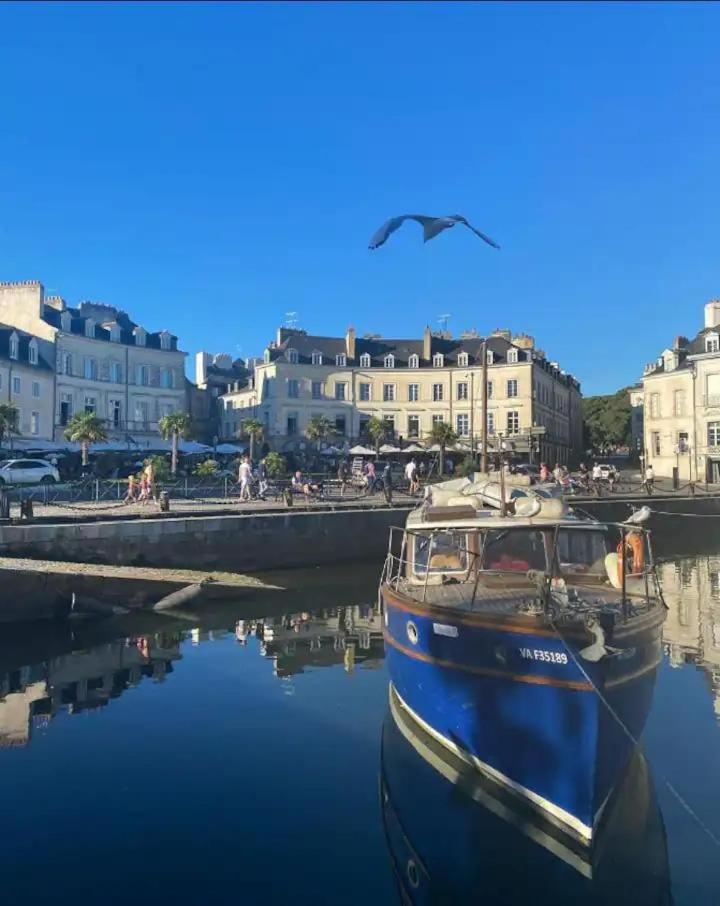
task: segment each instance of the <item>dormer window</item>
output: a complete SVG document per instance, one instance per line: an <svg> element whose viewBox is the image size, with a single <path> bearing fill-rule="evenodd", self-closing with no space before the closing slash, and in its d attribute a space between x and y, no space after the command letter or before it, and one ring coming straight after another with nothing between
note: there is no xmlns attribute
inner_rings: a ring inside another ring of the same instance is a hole
<svg viewBox="0 0 720 906"><path fill-rule="evenodd" d="M714 334L708 334L705 339L705 349L706 353L716 353L720 351L720 338L718 334L712 333Z"/></svg>
<svg viewBox="0 0 720 906"><path fill-rule="evenodd" d="M488 350L486 354L487 358L487 364L491 366L494 362L494 354L492 350Z"/></svg>
<svg viewBox="0 0 720 906"><path fill-rule="evenodd" d="M263 355L263 360L265 364L269 364L271 360L271 356L270 349L266 348Z"/></svg>
<svg viewBox="0 0 720 906"><path fill-rule="evenodd" d="M323 357L321 352L317 351L313 351L311 359L313 365L323 365Z"/></svg>
<svg viewBox="0 0 720 906"><path fill-rule="evenodd" d="M469 361L469 357L467 352L462 352L458 354L457 363L459 367L468 367Z"/></svg>
<svg viewBox="0 0 720 906"><path fill-rule="evenodd" d="M419 368L419 357L416 353L409 356L408 363L408 367L414 369Z"/></svg>
<svg viewBox="0 0 720 906"><path fill-rule="evenodd" d="M367 353L360 356L360 367L367 368L371 367L371 356Z"/></svg>
<svg viewBox="0 0 720 906"><path fill-rule="evenodd" d="M137 326L133 332L136 346L146 346L146 332L144 328Z"/></svg>
<svg viewBox="0 0 720 906"><path fill-rule="evenodd" d="M85 336L89 338L95 338L95 322L92 318L88 318L85 322L85 329L84 327Z"/></svg>
<svg viewBox="0 0 720 906"><path fill-rule="evenodd" d="M9 345L9 357L12 359L17 360L19 356L19 339L17 334L15 332L10 336Z"/></svg>
<svg viewBox="0 0 720 906"><path fill-rule="evenodd" d="M72 326L72 319L71 315L69 311L64 311L61 315L60 321L61 325L61 330L66 333L70 333Z"/></svg>
<svg viewBox="0 0 720 906"><path fill-rule="evenodd" d="M518 362L518 351L515 347L508 350L507 356L507 360L509 364L514 364Z"/></svg>
<svg viewBox="0 0 720 906"><path fill-rule="evenodd" d="M28 348L28 360L31 365L38 365L38 346L37 341L33 338L30 342Z"/></svg>
<svg viewBox="0 0 720 906"><path fill-rule="evenodd" d="M160 334L160 345L162 350L170 351L171 347L171 342L172 338L170 333L164 330Z"/></svg>
<svg viewBox="0 0 720 906"><path fill-rule="evenodd" d="M111 342L119 343L121 339L121 329L119 325L115 323L111 325L109 330Z"/></svg>
<svg viewBox="0 0 720 906"><path fill-rule="evenodd" d="M298 364L298 351L292 348L288 348L286 352L286 358L288 363L293 364Z"/></svg>
<svg viewBox="0 0 720 906"><path fill-rule="evenodd" d="M336 367L347 367L347 358L346 354L341 353L341 354L336 355Z"/></svg>
<svg viewBox="0 0 720 906"><path fill-rule="evenodd" d="M384 357L384 368L395 368L395 358L393 354L389 354Z"/></svg>
<svg viewBox="0 0 720 906"><path fill-rule="evenodd" d="M437 353L433 355L432 363L433 361L433 367L444 367L444 355L440 353Z"/></svg>

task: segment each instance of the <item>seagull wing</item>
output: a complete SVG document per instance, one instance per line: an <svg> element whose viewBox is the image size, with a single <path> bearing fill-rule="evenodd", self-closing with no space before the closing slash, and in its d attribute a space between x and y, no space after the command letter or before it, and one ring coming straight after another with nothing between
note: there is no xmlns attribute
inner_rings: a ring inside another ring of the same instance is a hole
<svg viewBox="0 0 720 906"><path fill-rule="evenodd" d="M414 220L422 225L425 233L427 230L427 224L433 221L437 220L437 218L416 214L408 214L391 218L384 223L373 235L370 240L369 245L369 249L376 249L383 245L392 234L408 219Z"/></svg>
<svg viewBox="0 0 720 906"><path fill-rule="evenodd" d="M500 247L494 240L471 225L467 219L460 215L454 215L451 219L456 222L464 225L468 228L480 238L488 244L496 249L500 249Z"/></svg>

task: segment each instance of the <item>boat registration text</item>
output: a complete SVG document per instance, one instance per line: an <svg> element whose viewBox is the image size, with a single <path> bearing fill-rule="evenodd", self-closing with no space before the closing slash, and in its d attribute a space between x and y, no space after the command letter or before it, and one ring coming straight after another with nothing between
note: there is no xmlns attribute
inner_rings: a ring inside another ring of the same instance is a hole
<svg viewBox="0 0 720 906"><path fill-rule="evenodd" d="M518 649L521 657L527 660L532 660L563 664L568 664L568 654L560 652L523 648Z"/></svg>

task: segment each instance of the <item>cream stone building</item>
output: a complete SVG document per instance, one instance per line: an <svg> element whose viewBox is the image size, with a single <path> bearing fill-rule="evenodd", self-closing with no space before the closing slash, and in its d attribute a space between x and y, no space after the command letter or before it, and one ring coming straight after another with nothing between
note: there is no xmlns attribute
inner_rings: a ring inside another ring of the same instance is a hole
<svg viewBox="0 0 720 906"><path fill-rule="evenodd" d="M437 420L450 424L467 443L471 437L479 448L482 420L482 338L473 333L456 338L426 330L420 339L387 339L376 336L357 337L353 327L342 337L312 336L301 330L280 328L275 341L268 346L262 359L255 360L245 380L228 381L226 392L219 396L221 433L225 439L241 436L243 420L253 415L264 423L266 439L274 449L289 450L303 444L308 422L315 414L327 417L337 429L336 442L362 440L370 417L384 419L391 439L424 440ZM546 433L535 442L535 457L565 464L581 451L582 433L579 383L536 349L532 337L500 329L487 338L488 376L488 436L491 449L499 434L512 438L518 453L528 455L530 428L545 427Z"/></svg>
<svg viewBox="0 0 720 906"><path fill-rule="evenodd" d="M76 308L70 307L59 296L45 296L43 285L36 281L0 284L0 321L37 337L38 341L53 346L52 366L55 374L51 419L53 429L48 436L62 440L64 429L71 416L80 411L93 411L106 422L110 438L142 441L150 436L157 437L158 419L171 412L188 410L184 368L185 353L177 348L177 338L167 331L150 332L130 319L127 314L111 306L84 301Z"/></svg>
<svg viewBox="0 0 720 906"><path fill-rule="evenodd" d="M671 476L674 467L678 469L681 482L692 480L720 482L720 300L713 300L705 306L704 328L691 340L681 335L652 363L646 365L643 376L644 444L645 461L651 463L656 475Z"/></svg>
<svg viewBox="0 0 720 906"><path fill-rule="evenodd" d="M16 411L16 434L5 439L5 446L12 446L17 439L31 442L35 440L51 440L53 435L53 406L55 381L54 366L54 349L52 343L12 327L0 325L0 403L12 406Z"/></svg>

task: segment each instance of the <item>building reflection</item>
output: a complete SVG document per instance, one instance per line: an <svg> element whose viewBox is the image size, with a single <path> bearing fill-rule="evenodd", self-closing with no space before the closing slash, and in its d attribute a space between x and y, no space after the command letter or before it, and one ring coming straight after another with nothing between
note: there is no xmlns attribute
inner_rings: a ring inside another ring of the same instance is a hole
<svg viewBox="0 0 720 906"><path fill-rule="evenodd" d="M272 660L275 675L281 678L303 673L307 667L324 667L342 664L349 674L358 667L375 670L381 663L384 657L382 618L377 605L353 605L322 610L311 613L306 611L249 622L239 621L236 626L236 639L245 645L249 636L256 636L261 644L260 653Z"/></svg>
<svg viewBox="0 0 720 906"><path fill-rule="evenodd" d="M716 717L720 722L720 557L701 556L660 563L658 569L665 599L669 609L663 632L663 643L670 665L676 667L691 664L701 669L706 677L712 697Z"/></svg>
<svg viewBox="0 0 720 906"><path fill-rule="evenodd" d="M73 651L36 664L0 674L0 747L23 746L30 741L33 730L47 723L60 712L74 714L103 707L146 678L161 683L172 670L172 662L180 658L180 634L159 634L121 639L86 650Z"/></svg>

